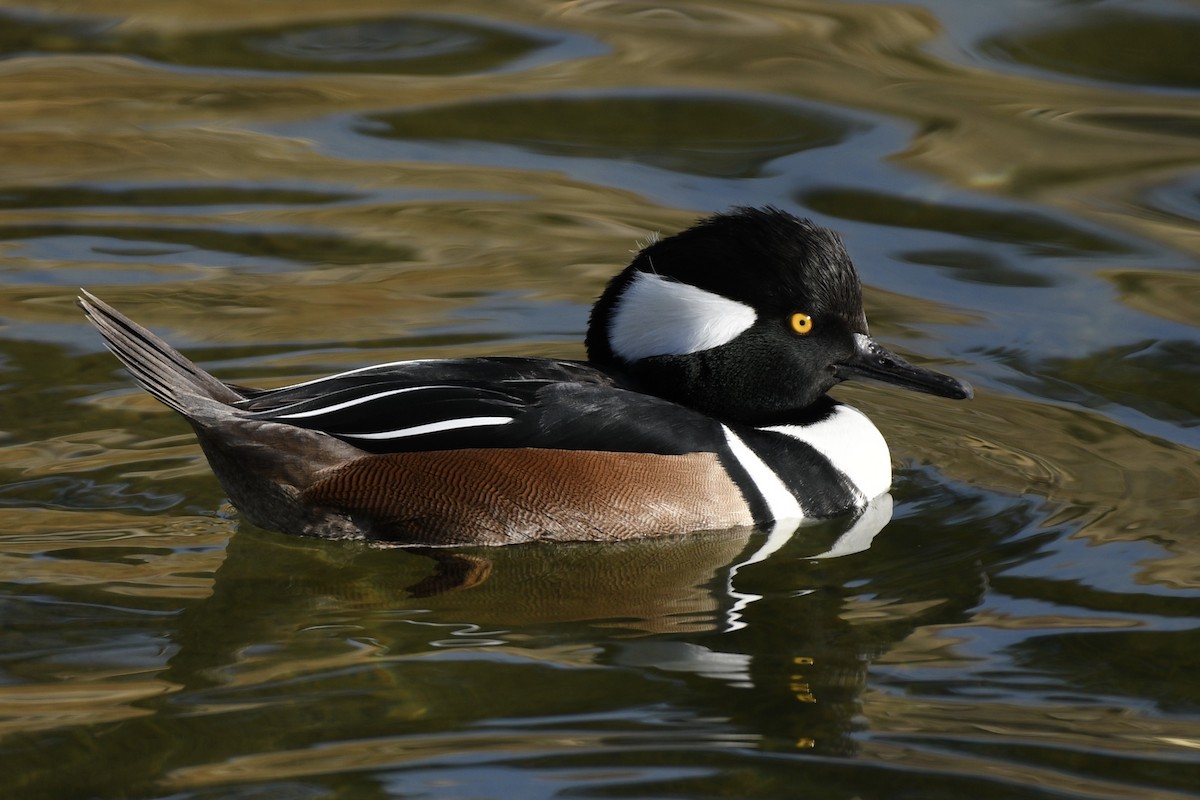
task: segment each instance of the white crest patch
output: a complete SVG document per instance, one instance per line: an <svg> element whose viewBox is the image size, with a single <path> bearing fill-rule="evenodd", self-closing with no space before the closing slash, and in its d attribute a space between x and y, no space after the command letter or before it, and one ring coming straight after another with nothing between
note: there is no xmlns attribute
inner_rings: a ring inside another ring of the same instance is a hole
<svg viewBox="0 0 1200 800"><path fill-rule="evenodd" d="M891 462L888 446L882 435L866 415L852 407L839 404L830 416L817 423L809 425L788 425L768 427L764 430L779 432L808 444L824 456L832 465L846 476L861 494L864 502L887 492L891 484Z"/></svg>
<svg viewBox="0 0 1200 800"><path fill-rule="evenodd" d="M610 346L617 356L627 361L662 355L681 355L698 352L728 343L754 324L758 316L752 307L691 285L669 280L650 273L637 272L619 299L613 312L608 333Z"/></svg>

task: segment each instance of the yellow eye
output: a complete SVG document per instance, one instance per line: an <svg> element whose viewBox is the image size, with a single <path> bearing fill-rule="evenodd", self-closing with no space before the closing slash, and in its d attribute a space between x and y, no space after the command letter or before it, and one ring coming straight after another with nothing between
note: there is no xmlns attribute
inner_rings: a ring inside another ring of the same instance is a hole
<svg viewBox="0 0 1200 800"><path fill-rule="evenodd" d="M796 333L802 335L806 335L812 331L813 327L813 320L809 315L801 312L798 312L791 315L790 320L791 329Z"/></svg>

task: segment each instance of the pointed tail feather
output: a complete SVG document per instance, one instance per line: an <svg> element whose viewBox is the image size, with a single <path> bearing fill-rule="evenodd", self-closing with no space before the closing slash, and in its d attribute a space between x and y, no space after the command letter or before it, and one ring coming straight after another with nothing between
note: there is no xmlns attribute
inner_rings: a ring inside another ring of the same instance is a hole
<svg viewBox="0 0 1200 800"><path fill-rule="evenodd" d="M129 370L139 385L161 402L189 418L195 410L195 401L189 402L189 398L199 397L231 404L244 398L231 388L197 366L164 341L85 290L76 300L90 321L101 333L106 345Z"/></svg>

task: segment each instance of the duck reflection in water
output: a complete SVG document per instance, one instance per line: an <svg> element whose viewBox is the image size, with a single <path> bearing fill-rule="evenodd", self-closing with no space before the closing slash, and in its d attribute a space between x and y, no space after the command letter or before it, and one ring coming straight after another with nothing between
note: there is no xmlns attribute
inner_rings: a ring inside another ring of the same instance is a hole
<svg viewBox="0 0 1200 800"><path fill-rule="evenodd" d="M931 535L928 526L904 521L898 541L874 556L893 505L887 495L857 518L810 523L801 531L743 528L678 537L540 547L413 550L289 537L244 526L229 542L225 563L215 573L211 595L186 608L178 626L166 679L200 706L277 691L292 696L295 684L321 687L312 701L370 690L378 707L436 718L464 714L445 688L459 684L478 703L481 720L497 712L486 698L511 692L555 691L561 681L603 708L662 693L699 714L737 721L757 708L771 707L770 724L793 741L812 740L822 752L846 752L862 683L872 660L909 634L917 622L898 616L881 625L858 626L845 618L852 595L882 593L895 607L926 606L928 592L965 591L937 606L947 615L976 604L982 584L960 570L932 569L933 581L905 579L864 586ZM429 555L486 563L486 580L431 589ZM396 736L395 722L381 717L364 735ZM321 711L324 737L339 735L335 712ZM595 696L597 680L607 687L613 674L621 690ZM345 723L347 735L363 736L362 719ZM976 544L965 539L950 549L972 552ZM411 595L412 586L424 587L422 598ZM745 729L762 729L761 719Z"/></svg>

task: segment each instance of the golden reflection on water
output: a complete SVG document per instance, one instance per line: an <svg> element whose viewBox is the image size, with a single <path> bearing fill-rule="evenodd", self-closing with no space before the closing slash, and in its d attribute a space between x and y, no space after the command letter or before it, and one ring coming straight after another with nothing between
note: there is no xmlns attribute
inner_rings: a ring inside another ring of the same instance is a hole
<svg viewBox="0 0 1200 800"><path fill-rule="evenodd" d="M1120 293L1121 302L1142 313L1154 315L1172 321L1187 325L1195 324L1200 306L1200 274L1193 272L1171 272L1141 269L1137 270L1114 270L1101 273L1103 277L1111 281ZM1192 234L1200 238L1200 232L1192 230ZM1194 246L1200 251L1200 242Z"/></svg>
<svg viewBox="0 0 1200 800"><path fill-rule="evenodd" d="M418 738L408 736L333 743L316 753L306 749L247 755L223 763L178 769L167 775L163 788L177 790L208 786L258 782L368 770L401 768L410 764L423 764L457 756L521 758L534 751L549 755L580 754L626 750L632 752L675 743L664 740L661 733L621 734L619 738L602 734L575 732L548 740L541 733L525 734L466 733ZM727 735L705 739L680 737L680 746L735 748L755 745L755 737L748 735Z"/></svg>
<svg viewBox="0 0 1200 800"><path fill-rule="evenodd" d="M136 681L124 676L108 681L90 676L77 683L43 683L35 687L20 685L0 688L0 736L33 733L62 727L108 723L144 716L153 713L134 704L138 701L173 691L170 685L152 679Z"/></svg>
<svg viewBox="0 0 1200 800"><path fill-rule="evenodd" d="M1082 711L1070 706L1046 709L1045 723L1033 728L1022 708L971 701L969 714L961 705L928 703L917 706L873 693L866 698L873 722L879 724L880 734L864 746L864 756L886 762L902 763L905 768L937 774L944 771L991 776L1002 782L1085 796L1114 797L1110 782L1101 777L1092 777L1046 765L1023 763L1015 759L994 759L987 756L1032 739L1046 746L1085 747L1093 735L1102 737L1111 744L1114 753L1138 753L1151 746L1166 757L1183 761L1194 758L1197 742L1188 731L1178 728L1170 736L1148 735L1148 729L1159 730L1159 721L1140 720L1136 715L1115 709ZM926 735L967 744L943 754L929 749L905 746L905 740ZM1166 800L1184 800L1195 796L1189 791L1157 791L1154 796ZM1089 730L1090 734L1082 737L1079 730ZM974 756L972 749L985 755ZM963 721L968 718L988 721Z"/></svg>
<svg viewBox="0 0 1200 800"><path fill-rule="evenodd" d="M213 572L224 562L224 546L232 532L229 525L210 518L179 518L168 524L145 528L145 519L117 513L91 512L85 516L73 512L46 510L16 514L6 510L0 513L0 527L4 532L4 552L0 557L0 569L8 580L32 585L73 586L122 595L197 600L211 594ZM130 557L125 560L111 560L114 549L126 550ZM96 551L96 558L89 558L90 551Z"/></svg>

